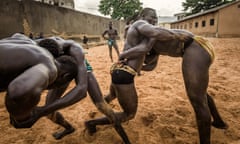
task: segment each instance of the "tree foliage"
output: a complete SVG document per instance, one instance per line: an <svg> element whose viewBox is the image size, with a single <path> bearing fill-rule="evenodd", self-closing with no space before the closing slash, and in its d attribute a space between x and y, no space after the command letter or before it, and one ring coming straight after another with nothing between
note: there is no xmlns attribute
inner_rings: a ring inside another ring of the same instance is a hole
<svg viewBox="0 0 240 144"><path fill-rule="evenodd" d="M183 11L188 11L191 13L189 14L194 14L199 12L213 8L230 2L234 1L236 0L186 0L186 1L182 3L183 9L184 7Z"/></svg>
<svg viewBox="0 0 240 144"><path fill-rule="evenodd" d="M131 17L137 13L142 9L142 3L138 0L101 0L99 6L99 12L103 14L103 15L107 15L111 16L112 19L118 19L118 20L123 18L125 20L129 19Z"/></svg>

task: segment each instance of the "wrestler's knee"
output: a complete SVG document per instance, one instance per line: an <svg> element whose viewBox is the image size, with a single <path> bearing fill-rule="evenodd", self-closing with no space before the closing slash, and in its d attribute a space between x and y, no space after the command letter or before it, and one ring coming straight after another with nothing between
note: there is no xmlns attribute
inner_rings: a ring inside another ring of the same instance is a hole
<svg viewBox="0 0 240 144"><path fill-rule="evenodd" d="M103 101L103 102L96 103L96 106L100 112L101 112L111 119L111 121L116 121L116 118L114 112L111 108L107 103Z"/></svg>
<svg viewBox="0 0 240 144"><path fill-rule="evenodd" d="M56 118L55 114L56 116L55 111L54 113L48 114L46 117L51 120L54 121Z"/></svg>
<svg viewBox="0 0 240 144"><path fill-rule="evenodd" d="M136 111L132 111L129 113L127 113L126 120L127 121L135 118L136 114Z"/></svg>
<svg viewBox="0 0 240 144"><path fill-rule="evenodd" d="M117 97L114 95L109 94L105 96L104 99L107 103L109 103Z"/></svg>
<svg viewBox="0 0 240 144"><path fill-rule="evenodd" d="M135 113L133 114L128 115L129 120L134 119L136 114Z"/></svg>
<svg viewBox="0 0 240 144"><path fill-rule="evenodd" d="M210 125L211 121L211 113L210 113L208 105L206 101L197 99L193 99L195 100L191 100L191 103L195 112L197 120L202 123L206 123L206 125Z"/></svg>
<svg viewBox="0 0 240 144"><path fill-rule="evenodd" d="M54 112L52 113L48 115L47 114L47 118L55 122L60 122L64 120L63 115L62 117L61 113L57 112Z"/></svg>

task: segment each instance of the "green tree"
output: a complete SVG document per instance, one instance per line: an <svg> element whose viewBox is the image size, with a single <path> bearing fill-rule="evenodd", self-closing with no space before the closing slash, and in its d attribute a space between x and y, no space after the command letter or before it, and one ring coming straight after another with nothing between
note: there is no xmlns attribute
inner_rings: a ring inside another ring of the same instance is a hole
<svg viewBox="0 0 240 144"><path fill-rule="evenodd" d="M124 18L122 19L126 20L137 14L142 8L142 3L138 0L101 0L99 6L99 12L103 14L103 15L107 15L111 16L112 19L116 19L118 20Z"/></svg>
<svg viewBox="0 0 240 144"><path fill-rule="evenodd" d="M217 7L224 4L234 1L236 0L186 0L186 1L182 3L183 9L184 7L183 11L187 12L187 11L191 12L188 14L193 14L206 10L216 7Z"/></svg>

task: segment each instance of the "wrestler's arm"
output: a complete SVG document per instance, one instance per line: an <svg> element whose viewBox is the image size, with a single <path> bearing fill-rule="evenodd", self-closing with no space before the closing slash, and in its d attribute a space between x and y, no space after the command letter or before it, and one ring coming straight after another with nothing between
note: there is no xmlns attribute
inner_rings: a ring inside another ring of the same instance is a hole
<svg viewBox="0 0 240 144"><path fill-rule="evenodd" d="M151 54L153 55L147 55L145 56L144 65L143 65L141 70L146 71L151 71L157 66L159 55L155 54Z"/></svg>
<svg viewBox="0 0 240 144"><path fill-rule="evenodd" d="M140 20L138 21L131 26L136 29L138 32L139 33L147 38L145 39L138 45L125 51L119 56L120 60L123 59L129 59L138 57L139 55L143 55L150 51L156 40L164 41L167 40L172 40L176 38L178 36L171 31L167 29L159 27L157 27L145 22L145 21ZM149 40L146 39L149 38ZM129 38L131 39L130 36Z"/></svg>
<svg viewBox="0 0 240 144"><path fill-rule="evenodd" d="M157 26L152 25L148 23L143 23L145 24L136 24L136 28L138 31L140 33L145 36L149 38L154 38L159 41L177 40L184 41L190 38L186 35L184 35L180 33L175 32L172 30ZM142 21L138 22L141 23L141 22Z"/></svg>
<svg viewBox="0 0 240 144"><path fill-rule="evenodd" d="M138 25L138 23L135 24L135 27L140 34L146 37L151 38L155 38L156 40L163 41L176 39L179 36L177 35L172 31L168 29L159 27L158 26L154 26L150 24L145 22L146 23L144 23L140 21Z"/></svg>
<svg viewBox="0 0 240 144"><path fill-rule="evenodd" d="M30 128L37 120L43 116L44 116L44 109L43 107L45 106L41 106L39 107L35 107L32 112L31 118L28 119L28 120L18 123L17 127L18 126L20 128ZM69 84L70 83L68 83L63 86L55 89L49 90L47 96L45 105L49 105L55 101L60 98L67 88ZM54 111L50 113L48 114L54 113ZM52 121L54 121L53 118Z"/></svg>
<svg viewBox="0 0 240 144"><path fill-rule="evenodd" d="M127 26L126 28L125 26L124 33L124 39L126 39L128 28L129 30L129 26Z"/></svg>
<svg viewBox="0 0 240 144"><path fill-rule="evenodd" d="M154 44L156 40L155 38L151 38L150 40L146 39L144 39L141 43L136 46L126 50L122 52L119 56L119 60L127 59L131 59L139 57L139 55L144 55L148 53L146 52L149 52Z"/></svg>
<svg viewBox="0 0 240 144"><path fill-rule="evenodd" d="M47 95L46 98L46 104L45 102L46 105L51 103L60 98L66 90L70 83L71 82L67 83L60 87L53 89L49 90Z"/></svg>
<svg viewBox="0 0 240 144"><path fill-rule="evenodd" d="M106 30L102 33L102 37L106 40L108 39L104 36L108 33L108 30Z"/></svg>

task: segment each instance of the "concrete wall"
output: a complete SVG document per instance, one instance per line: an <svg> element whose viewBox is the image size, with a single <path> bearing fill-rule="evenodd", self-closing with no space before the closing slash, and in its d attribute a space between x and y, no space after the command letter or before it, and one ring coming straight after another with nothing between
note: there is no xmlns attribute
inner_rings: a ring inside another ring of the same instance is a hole
<svg viewBox="0 0 240 144"><path fill-rule="evenodd" d="M5 0L1 0L0 3L1 7L0 8L0 38L3 38L9 36L14 33L19 32L24 32L27 34L30 32L37 34L40 32L42 32L46 35L54 32L70 34L80 34L85 33L89 35L100 35L108 26L109 21L113 21L113 25L118 31L121 36L123 34L124 26L124 22L120 21L112 20L108 18L102 17L97 16L77 11L74 10L38 2L32 1Z"/></svg>

